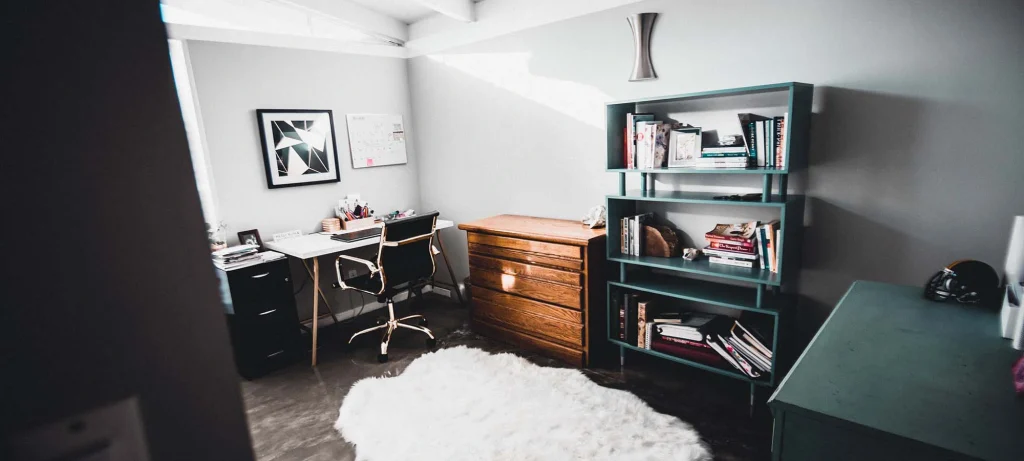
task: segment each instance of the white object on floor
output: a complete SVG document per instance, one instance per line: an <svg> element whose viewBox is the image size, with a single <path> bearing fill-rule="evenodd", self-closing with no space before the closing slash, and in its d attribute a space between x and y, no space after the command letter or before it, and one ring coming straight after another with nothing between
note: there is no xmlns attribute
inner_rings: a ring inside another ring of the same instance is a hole
<svg viewBox="0 0 1024 461"><path fill-rule="evenodd" d="M633 394L596 385L578 370L542 367L509 353L490 354L480 350L460 346L424 355L414 361L397 377L363 379L355 384L344 399L335 427L345 439L356 446L357 460L572 460L649 460L702 461L711 459L711 454L690 425L674 417L658 413Z"/></svg>

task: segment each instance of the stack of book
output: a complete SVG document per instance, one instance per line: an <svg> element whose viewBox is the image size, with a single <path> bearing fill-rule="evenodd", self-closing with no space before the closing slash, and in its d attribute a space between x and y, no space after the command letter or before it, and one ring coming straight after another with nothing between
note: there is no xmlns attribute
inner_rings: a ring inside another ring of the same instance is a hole
<svg viewBox="0 0 1024 461"><path fill-rule="evenodd" d="M774 220L767 223L760 223L756 221L736 224L717 224L715 228L705 234L705 238L709 243L702 251L709 257L709 263L751 268L757 267L774 272L778 272L776 249L780 234L778 221Z"/></svg>
<svg viewBox="0 0 1024 461"><path fill-rule="evenodd" d="M667 158L669 135L671 130L680 124L658 121L654 120L654 114L644 113L627 113L624 131L623 162L626 169L648 169L664 167Z"/></svg>
<svg viewBox="0 0 1024 461"><path fill-rule="evenodd" d="M696 167L700 169L729 168L745 168L750 165L751 158L742 136L736 136L734 142L719 143L715 145L702 147L700 157L696 161Z"/></svg>
<svg viewBox="0 0 1024 461"><path fill-rule="evenodd" d="M653 213L645 213L640 215L628 216L620 219L620 225L620 252L625 255L642 256L644 247L644 225L653 220Z"/></svg>
<svg viewBox="0 0 1024 461"><path fill-rule="evenodd" d="M213 262L218 267L222 269L230 269L243 266L254 261L260 260L259 247L256 245L239 245L226 248L212 253Z"/></svg>
<svg viewBox="0 0 1024 461"><path fill-rule="evenodd" d="M742 113L738 115L748 153L756 166L783 169L787 167L786 160L786 152L788 148L788 140L786 134L788 123L788 112L781 116L767 117L749 113Z"/></svg>

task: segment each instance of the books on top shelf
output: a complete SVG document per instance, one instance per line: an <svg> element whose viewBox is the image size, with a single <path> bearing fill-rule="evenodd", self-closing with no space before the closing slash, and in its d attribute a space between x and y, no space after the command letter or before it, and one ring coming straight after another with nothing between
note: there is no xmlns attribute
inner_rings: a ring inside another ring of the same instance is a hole
<svg viewBox="0 0 1024 461"><path fill-rule="evenodd" d="M786 157L788 146L788 139L786 135L788 126L788 113L784 113L782 116L768 117L750 113L742 113L738 116L743 133L743 137L749 156L752 160L752 164L761 167L780 169L788 168Z"/></svg>
<svg viewBox="0 0 1024 461"><path fill-rule="evenodd" d="M755 221L736 224L719 224L713 229L704 235L709 244L702 251L709 259L709 263L751 268L757 267L777 273L778 269L777 248L780 235L779 221L775 220L767 223L762 223Z"/></svg>
<svg viewBox="0 0 1024 461"><path fill-rule="evenodd" d="M765 344L760 335L744 326L740 321L727 316L695 312L657 313L650 303L631 293L622 295L623 308L620 312L620 340L643 349L651 350L709 365L734 368L750 378L757 378L772 370L773 353Z"/></svg>

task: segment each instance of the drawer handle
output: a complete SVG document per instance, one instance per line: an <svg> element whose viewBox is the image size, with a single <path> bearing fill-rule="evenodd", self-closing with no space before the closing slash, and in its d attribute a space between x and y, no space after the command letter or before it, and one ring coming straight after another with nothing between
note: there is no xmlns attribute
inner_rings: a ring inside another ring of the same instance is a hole
<svg viewBox="0 0 1024 461"><path fill-rule="evenodd" d="M268 272L258 275L251 276L252 279L256 279L264 277L269 275L270 273L271 272Z"/></svg>
<svg viewBox="0 0 1024 461"><path fill-rule="evenodd" d="M263 316L261 315L266 315L272 313L276 311L276 309L271 309L273 310L270 310L263 312L257 315Z"/></svg>
<svg viewBox="0 0 1024 461"><path fill-rule="evenodd" d="M284 351L285 350L281 350L276 352L275 352L266 356L266 358L271 358L278 355L282 354Z"/></svg>

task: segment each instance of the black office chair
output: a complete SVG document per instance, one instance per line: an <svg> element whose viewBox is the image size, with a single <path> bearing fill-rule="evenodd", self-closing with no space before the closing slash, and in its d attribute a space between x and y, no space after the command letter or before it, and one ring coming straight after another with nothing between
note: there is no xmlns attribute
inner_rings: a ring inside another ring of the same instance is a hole
<svg viewBox="0 0 1024 461"><path fill-rule="evenodd" d="M435 211L424 215L398 219L387 222L382 230L380 243L375 263L370 261L343 254L336 259L337 288L352 289L377 296L378 302L387 304L389 319L380 325L362 330L352 335L349 344L359 335L381 329L387 329L382 338L378 362L388 361L387 350L392 333L399 327L424 332L428 337L426 342L428 348L436 347L436 341L431 331L427 328L427 320L421 315L411 315L396 319L393 304L393 297L402 291L409 290L411 296L418 293L432 279L435 269L434 256L440 252L431 245L436 228L436 221L439 213ZM369 269L369 273L343 280L343 259L365 265ZM418 326L400 322L419 318Z"/></svg>

